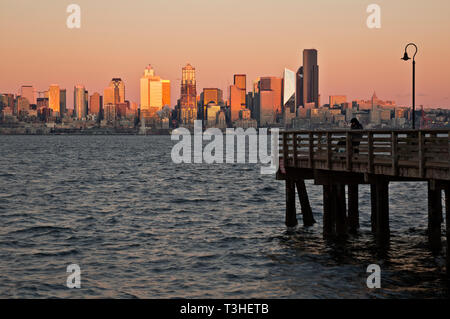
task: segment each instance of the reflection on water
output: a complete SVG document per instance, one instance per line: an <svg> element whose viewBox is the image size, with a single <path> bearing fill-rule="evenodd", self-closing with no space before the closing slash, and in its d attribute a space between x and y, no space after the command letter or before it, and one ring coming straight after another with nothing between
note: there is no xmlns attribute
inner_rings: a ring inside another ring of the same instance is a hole
<svg viewBox="0 0 450 319"><path fill-rule="evenodd" d="M428 250L426 240L426 185L421 183L394 183L390 185L391 246L383 251L377 249L370 231L370 197L366 186L360 186L361 232L343 242L325 241L322 237L322 192L320 186L307 184L313 211L318 222L315 226L288 231L284 226L284 184L269 175L260 175L259 165L250 164L209 165L203 164L173 165L170 156L172 142L168 136L2 136L0 140L0 268L0 297L147 297L154 298L171 297L293 298L448 297L444 282L445 252L434 255ZM82 272L82 290L66 289L66 266L73 263L79 264ZM369 290L366 286L366 266L378 263L382 270L382 290Z"/></svg>

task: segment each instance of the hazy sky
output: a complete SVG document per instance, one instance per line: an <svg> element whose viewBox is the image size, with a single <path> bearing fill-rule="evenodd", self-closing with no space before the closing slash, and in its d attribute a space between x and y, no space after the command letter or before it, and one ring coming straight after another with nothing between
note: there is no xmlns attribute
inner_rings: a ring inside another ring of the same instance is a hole
<svg viewBox="0 0 450 319"><path fill-rule="evenodd" d="M231 84L234 73L246 73L248 88L257 76L281 76L285 67L296 71L302 63L302 49L315 47L319 53L321 103L326 103L330 94L346 94L349 99L370 97L375 89L379 98L395 100L398 104L411 105L411 62L401 61L405 44L412 41L420 47L417 59L417 105L450 107L450 0L440 0L211 0L0 0L0 92L17 92L21 85L33 85L40 91L46 90L52 82L68 89L68 107L73 105L73 86L77 83L84 84L90 93L103 91L112 77L121 77L125 82L127 99L139 102L139 79L147 64L153 64L157 74L172 81L172 106L179 96L179 82L182 66L189 62L197 69L197 89L199 94L203 87L219 87L228 95L227 85ZM381 29L368 29L366 7L373 2L381 6ZM68 29L66 8L71 2L81 6L81 29Z"/></svg>

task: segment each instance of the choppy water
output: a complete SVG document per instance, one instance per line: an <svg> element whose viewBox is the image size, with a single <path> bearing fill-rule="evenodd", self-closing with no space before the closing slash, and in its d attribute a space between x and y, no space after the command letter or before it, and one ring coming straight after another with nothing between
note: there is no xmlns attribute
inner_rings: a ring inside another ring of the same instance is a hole
<svg viewBox="0 0 450 319"><path fill-rule="evenodd" d="M284 184L272 176L260 175L259 166L251 164L219 165L193 164L174 165L169 157L173 142L166 136L0 136L0 297L126 297L170 298L175 297L287 298L448 297L444 282L445 252L433 256L426 245L426 211L425 185L420 183L397 183L390 186L391 231L392 235L390 248L383 253L377 250L370 232L368 187L360 187L361 233L344 243L325 242L322 237L322 194L320 186L307 185L317 224L311 228L298 227L295 232L288 232L284 226ZM375 291L366 288L366 267L373 263L381 264L383 289ZM79 264L82 272L82 290L66 288L66 266L73 263Z"/></svg>

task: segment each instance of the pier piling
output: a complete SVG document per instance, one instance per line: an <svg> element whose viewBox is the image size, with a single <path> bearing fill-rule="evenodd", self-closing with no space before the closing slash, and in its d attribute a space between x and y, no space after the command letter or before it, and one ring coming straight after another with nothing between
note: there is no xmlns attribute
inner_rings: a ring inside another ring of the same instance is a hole
<svg viewBox="0 0 450 319"><path fill-rule="evenodd" d="M442 192L440 188L432 187L433 186L431 182L428 182L428 236L430 248L435 252L441 249L441 231L442 209Z"/></svg>
<svg viewBox="0 0 450 319"><path fill-rule="evenodd" d="M450 284L450 253L449 255L450 249L450 185L446 185L445 190L445 208L446 238L446 265L447 277Z"/></svg>
<svg viewBox="0 0 450 319"><path fill-rule="evenodd" d="M349 231L352 233L356 233L359 228L359 209L358 205L359 195L359 185L357 184L349 184L348 187L348 215Z"/></svg>
<svg viewBox="0 0 450 319"><path fill-rule="evenodd" d="M295 184L294 180L290 179L286 179L286 210L285 223L287 227L295 227L298 223L296 215L295 191Z"/></svg>
<svg viewBox="0 0 450 319"><path fill-rule="evenodd" d="M370 183L370 188L371 208L371 229L373 234L376 234L377 230L377 203L376 190L376 186L373 182L371 185Z"/></svg>
<svg viewBox="0 0 450 319"><path fill-rule="evenodd" d="M389 182L382 178L378 178L376 182L376 216L376 232L377 242L382 245L388 244L390 237L389 214Z"/></svg>
<svg viewBox="0 0 450 319"><path fill-rule="evenodd" d="M336 225L336 235L342 238L347 235L347 216L346 205L345 188L345 184L337 184L333 186L334 206Z"/></svg>
<svg viewBox="0 0 450 319"><path fill-rule="evenodd" d="M304 226L312 226L315 222L310 204L307 192L306 186L304 180L300 179L295 181L301 207L301 209L303 218L303 222Z"/></svg>
<svg viewBox="0 0 450 319"><path fill-rule="evenodd" d="M335 225L334 220L335 220L334 215L333 205L332 190L332 186L330 185L323 185L323 234L325 238L334 234Z"/></svg>

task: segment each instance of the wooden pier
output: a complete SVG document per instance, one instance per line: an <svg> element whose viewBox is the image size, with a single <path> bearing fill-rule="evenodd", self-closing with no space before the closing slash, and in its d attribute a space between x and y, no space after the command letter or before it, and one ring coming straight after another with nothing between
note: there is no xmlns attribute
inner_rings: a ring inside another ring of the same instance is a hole
<svg viewBox="0 0 450 319"><path fill-rule="evenodd" d="M450 275L450 236L450 130L330 130L328 131L286 131L280 133L280 167L277 174L277 179L286 180L286 226L293 227L297 225L295 201L296 188L299 196L304 226L310 226L315 222L310 205L304 180L313 180L316 185L323 185L323 236L345 237L350 233L358 232L359 225L358 188L359 184L369 184L371 195L371 227L378 244L383 245L387 244L390 238L389 215L389 182L422 181L428 182L428 194L422 197L428 199L428 240L432 251L441 251L441 228L443 220L442 191L445 191L445 200L447 248L447 274ZM405 210L409 204L405 202ZM347 202L345 194L347 188Z"/></svg>

